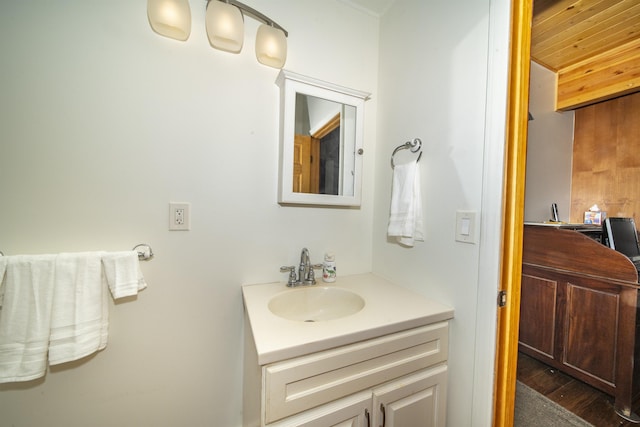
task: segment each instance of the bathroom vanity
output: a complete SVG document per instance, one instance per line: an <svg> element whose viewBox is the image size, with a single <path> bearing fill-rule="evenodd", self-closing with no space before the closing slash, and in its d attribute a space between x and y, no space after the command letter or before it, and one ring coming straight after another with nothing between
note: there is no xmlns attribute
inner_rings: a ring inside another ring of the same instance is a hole
<svg viewBox="0 0 640 427"><path fill-rule="evenodd" d="M344 427L445 425L448 364L448 322L453 316L452 309L371 274L338 277L335 283L293 288L289 288L282 282L247 286L242 287L245 309L244 427L338 426Z"/></svg>

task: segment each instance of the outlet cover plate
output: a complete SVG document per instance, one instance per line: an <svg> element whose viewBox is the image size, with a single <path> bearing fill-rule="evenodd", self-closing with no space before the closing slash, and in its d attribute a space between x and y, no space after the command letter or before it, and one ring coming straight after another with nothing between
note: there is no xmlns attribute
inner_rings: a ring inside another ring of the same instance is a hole
<svg viewBox="0 0 640 427"><path fill-rule="evenodd" d="M190 230L190 203L180 202L169 202L169 231L186 231Z"/></svg>

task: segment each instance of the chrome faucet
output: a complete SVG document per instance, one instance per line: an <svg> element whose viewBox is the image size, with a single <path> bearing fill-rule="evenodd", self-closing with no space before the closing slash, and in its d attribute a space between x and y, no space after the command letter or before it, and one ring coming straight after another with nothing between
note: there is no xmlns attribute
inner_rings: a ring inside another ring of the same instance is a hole
<svg viewBox="0 0 640 427"><path fill-rule="evenodd" d="M310 264L309 252L307 248L303 248L301 252L299 268L298 269L298 280L304 284L315 284L315 280L313 276L313 270Z"/></svg>
<svg viewBox="0 0 640 427"><path fill-rule="evenodd" d="M312 285L316 284L314 269L318 268L322 268L322 264L312 264L310 260L309 252L307 248L303 248L301 252L300 263L298 267L298 274L296 278L295 266L284 266L280 268L280 272L289 272L289 276L287 286L292 287L303 285Z"/></svg>

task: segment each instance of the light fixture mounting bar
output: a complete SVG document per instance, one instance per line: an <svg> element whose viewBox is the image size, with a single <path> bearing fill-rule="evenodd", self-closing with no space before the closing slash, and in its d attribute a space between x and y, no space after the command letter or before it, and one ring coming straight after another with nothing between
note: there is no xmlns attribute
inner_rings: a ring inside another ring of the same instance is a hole
<svg viewBox="0 0 640 427"><path fill-rule="evenodd" d="M236 0L207 0L207 4L210 1L222 1L225 3L230 4L239 8L248 15L257 20L265 24L279 29L283 31L285 37L288 37L288 32L281 26L271 19L260 12Z"/></svg>

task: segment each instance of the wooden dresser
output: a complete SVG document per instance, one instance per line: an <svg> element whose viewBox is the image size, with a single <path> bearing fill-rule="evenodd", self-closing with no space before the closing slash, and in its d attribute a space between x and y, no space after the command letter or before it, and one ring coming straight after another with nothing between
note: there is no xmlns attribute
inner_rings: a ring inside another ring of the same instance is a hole
<svg viewBox="0 0 640 427"><path fill-rule="evenodd" d="M615 398L615 409L622 416L629 419L638 419L633 410L634 403L640 395L640 339L635 339L638 334L638 274L633 264L623 255L605 246L583 232L561 227L541 225L525 225L524 234L519 341L520 351L599 389Z"/></svg>

